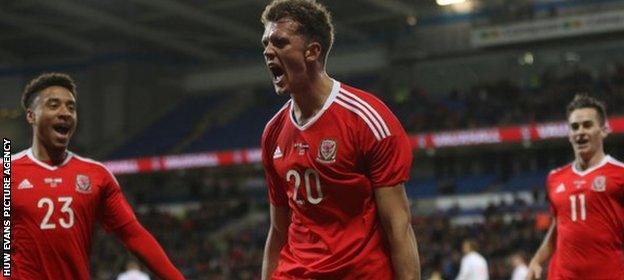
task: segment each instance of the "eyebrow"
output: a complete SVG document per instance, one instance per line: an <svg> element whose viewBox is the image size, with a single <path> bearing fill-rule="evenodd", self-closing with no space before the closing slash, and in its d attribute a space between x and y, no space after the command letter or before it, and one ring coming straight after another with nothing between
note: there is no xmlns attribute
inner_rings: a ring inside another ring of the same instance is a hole
<svg viewBox="0 0 624 280"><path fill-rule="evenodd" d="M272 32L270 35L264 36L263 34L262 41L262 42L274 40L281 37L278 33L277 35L276 32Z"/></svg>
<svg viewBox="0 0 624 280"><path fill-rule="evenodd" d="M46 100L46 104L48 102L61 102L73 104L76 104L76 101L71 99L66 99L64 102L61 98L55 97L50 97Z"/></svg>
<svg viewBox="0 0 624 280"><path fill-rule="evenodd" d="M569 124L570 126L575 125L579 125L589 123L594 123L594 120L582 120L580 121L570 122Z"/></svg>

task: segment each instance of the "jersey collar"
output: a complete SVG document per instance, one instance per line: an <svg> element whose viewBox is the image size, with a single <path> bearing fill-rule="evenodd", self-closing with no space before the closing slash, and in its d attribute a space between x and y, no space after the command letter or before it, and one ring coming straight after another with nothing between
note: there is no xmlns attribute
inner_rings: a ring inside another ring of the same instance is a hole
<svg viewBox="0 0 624 280"><path fill-rule="evenodd" d="M612 159L609 155L605 155L604 157L599 163L592 167L582 171L577 169L577 161L575 160L572 164L572 171L576 174L580 176L584 176L590 173L603 166Z"/></svg>
<svg viewBox="0 0 624 280"><path fill-rule="evenodd" d="M314 124L331 105L335 99L339 91L341 86L339 82L333 79L333 84L331 92L329 96L326 100L322 108L304 125L300 125L295 121L294 112L294 101L292 98L290 101L290 107L289 112L291 123L300 130L304 130Z"/></svg>
<svg viewBox="0 0 624 280"><path fill-rule="evenodd" d="M67 151L67 155L64 161L60 164L56 166L50 165L37 159L32 152L32 148L29 148L26 153L27 157L32 161L38 165L42 167L51 171L57 170L58 168L63 166L67 164L71 159L73 157L73 153L69 151Z"/></svg>

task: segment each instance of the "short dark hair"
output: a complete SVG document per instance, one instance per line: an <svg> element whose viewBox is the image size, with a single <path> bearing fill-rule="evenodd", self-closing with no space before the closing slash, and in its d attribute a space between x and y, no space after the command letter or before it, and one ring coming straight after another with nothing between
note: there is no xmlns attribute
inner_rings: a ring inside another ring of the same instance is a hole
<svg viewBox="0 0 624 280"><path fill-rule="evenodd" d="M567 112L566 116L569 117L574 110L586 108L593 108L597 113L600 121L600 125L604 126L606 122L607 116L605 104L599 100L585 93L575 95L574 99L568 104L567 108Z"/></svg>
<svg viewBox="0 0 624 280"><path fill-rule="evenodd" d="M332 23L331 15L327 8L314 0L275 0L265 7L265 9L262 14L261 21L265 25L269 22L276 22L284 18L290 18L300 24L298 33L314 41L318 41L323 48L321 53L323 65L326 62L327 56L334 42L334 27Z"/></svg>
<svg viewBox="0 0 624 280"><path fill-rule="evenodd" d="M54 86L58 86L63 87L70 91L75 98L77 98L76 86L74 80L67 74L50 72L52 73L44 73L33 79L27 84L22 94L22 100L21 100L23 109L26 110L32 106L33 102L41 91L49 87Z"/></svg>

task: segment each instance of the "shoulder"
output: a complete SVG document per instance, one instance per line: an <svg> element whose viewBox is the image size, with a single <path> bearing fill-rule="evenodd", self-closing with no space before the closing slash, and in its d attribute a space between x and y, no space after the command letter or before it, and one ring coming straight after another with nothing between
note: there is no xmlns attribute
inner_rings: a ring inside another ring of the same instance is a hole
<svg viewBox="0 0 624 280"><path fill-rule="evenodd" d="M552 178L553 177L562 175L571 170L572 166L572 163L568 163L570 164L567 164L551 170L548 175L548 178Z"/></svg>
<svg viewBox="0 0 624 280"><path fill-rule="evenodd" d="M615 179L615 181L619 182L620 185L624 186L624 163L610 156L608 156L607 160L607 164L603 167L606 174L610 177Z"/></svg>
<svg viewBox="0 0 624 280"><path fill-rule="evenodd" d="M341 103L341 105L348 105L371 113L378 114L382 117L388 117L385 115L389 114L393 115L389 108L385 105L386 104L373 94L369 92L360 89L341 83L339 91L336 97L336 101Z"/></svg>
<svg viewBox="0 0 624 280"><path fill-rule="evenodd" d="M568 181L568 178L573 174L572 167L572 163L569 164L553 169L548 173L545 184L546 192L549 193L552 191L556 192L558 188L559 189L563 189L566 187L561 185Z"/></svg>
<svg viewBox="0 0 624 280"><path fill-rule="evenodd" d="M11 155L10 158L11 165L13 166L12 168L17 165L19 165L28 161L28 159L27 154L28 150L25 150L18 153ZM4 171L4 157L0 155L0 171Z"/></svg>
<svg viewBox="0 0 624 280"><path fill-rule="evenodd" d="M11 161L11 165L14 166L28 165L28 164L33 162L30 156L29 155L30 149L26 149L10 156ZM1 163L5 162L3 161L4 157L0 157L0 163Z"/></svg>
<svg viewBox="0 0 624 280"><path fill-rule="evenodd" d="M272 150L278 134L281 131L285 121L288 116L289 109L292 102L292 100L288 100L278 111L266 124L261 137L261 148L263 155L263 160L265 159L264 155L268 155L267 151Z"/></svg>
<svg viewBox="0 0 624 280"><path fill-rule="evenodd" d="M468 257L469 255L471 259L476 260L485 260L485 258L480 254L476 252L473 252L468 255Z"/></svg>
<svg viewBox="0 0 624 280"><path fill-rule="evenodd" d="M468 262L473 263L480 263L484 261L485 261L485 259L481 254L474 252L468 254L464 257Z"/></svg>
<svg viewBox="0 0 624 280"><path fill-rule="evenodd" d="M289 109L292 102L292 100L288 100L269 120L265 126L265 131L269 128L281 122L288 114Z"/></svg>
<svg viewBox="0 0 624 280"><path fill-rule="evenodd" d="M14 164L20 164L20 163L28 161L28 156L27 156L29 149L25 149L27 150L24 150L15 154L11 155L11 163ZM2 162L2 159L0 159L0 162Z"/></svg>
<svg viewBox="0 0 624 280"><path fill-rule="evenodd" d="M476 255L479 261L479 262L483 263L487 263L487 261L483 255L477 253Z"/></svg>
<svg viewBox="0 0 624 280"><path fill-rule="evenodd" d="M620 170L624 169L624 163L610 156L608 156L607 163L612 167L616 169L620 169Z"/></svg>
<svg viewBox="0 0 624 280"><path fill-rule="evenodd" d="M391 111L382 101L372 94L362 90L343 84L341 86L335 100L336 104L355 116L360 122L364 126L368 127L378 141L394 134L401 133L403 129L395 115Z"/></svg>
<svg viewBox="0 0 624 280"><path fill-rule="evenodd" d="M276 129L274 128L281 126L284 120L288 115L289 109L292 102L292 100L289 100L279 109L277 113L275 113L267 123L265 126L263 134L263 138L264 138L268 135L267 134L274 130Z"/></svg>
<svg viewBox="0 0 624 280"><path fill-rule="evenodd" d="M22 159L27 158L28 149L26 150L24 150L13 155L11 155L11 161L16 161Z"/></svg>
<svg viewBox="0 0 624 280"><path fill-rule="evenodd" d="M102 163L98 161L94 160L90 158L82 157L76 154L72 153L71 155L73 160L74 160L80 164L87 167L90 171L100 173L107 175L111 177L114 177L113 173Z"/></svg>

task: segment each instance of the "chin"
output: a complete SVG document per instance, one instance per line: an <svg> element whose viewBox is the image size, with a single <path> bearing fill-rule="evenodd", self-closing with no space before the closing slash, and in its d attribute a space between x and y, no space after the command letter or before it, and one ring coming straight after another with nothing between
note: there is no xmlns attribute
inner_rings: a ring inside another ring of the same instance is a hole
<svg viewBox="0 0 624 280"><path fill-rule="evenodd" d="M64 151L68 149L69 143L53 143L52 146L53 149L57 151Z"/></svg>
<svg viewBox="0 0 624 280"><path fill-rule="evenodd" d="M69 145L70 141L69 139L67 142L66 142L55 140L50 139L52 140L49 144L49 148L54 150L57 151L62 151L67 149Z"/></svg>
<svg viewBox="0 0 624 280"><path fill-rule="evenodd" d="M577 153L580 157L584 158L592 156L594 153L594 151L592 150L579 150L581 151L577 151Z"/></svg>
<svg viewBox="0 0 624 280"><path fill-rule="evenodd" d="M288 92L283 88L275 88L275 91L278 96L284 96L288 95Z"/></svg>

